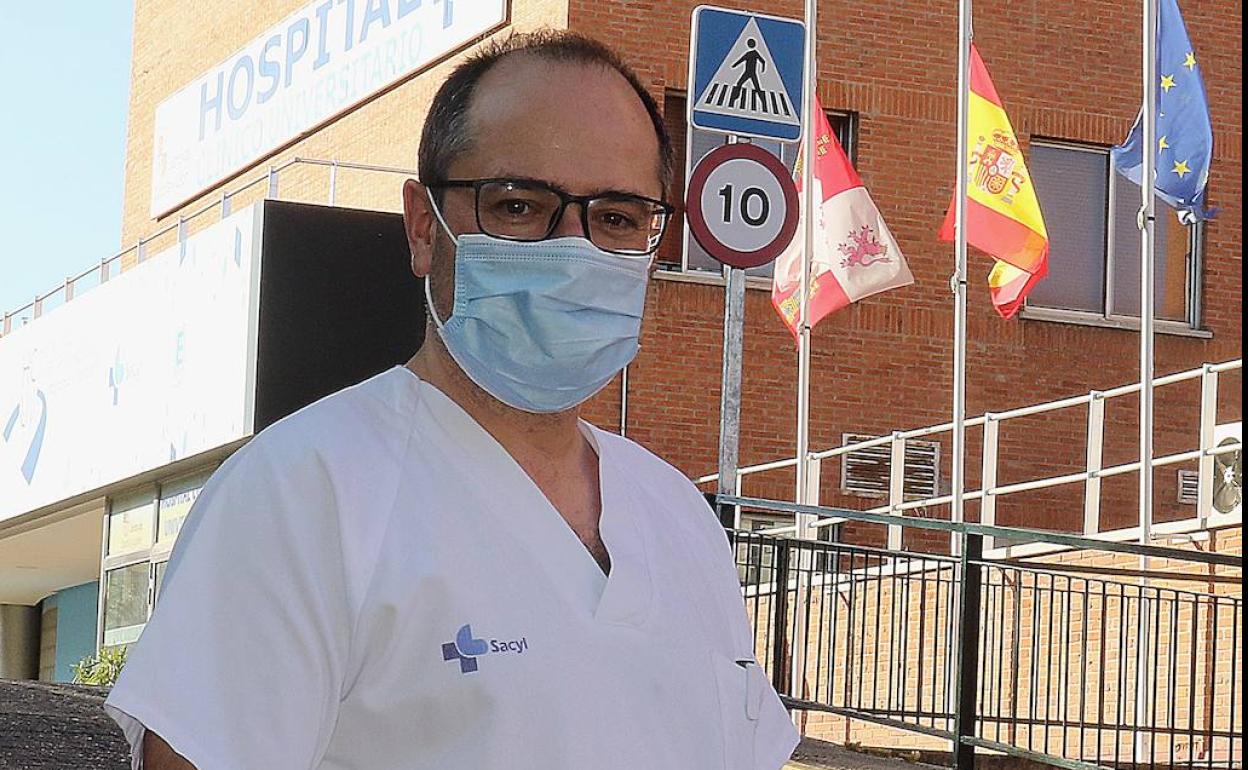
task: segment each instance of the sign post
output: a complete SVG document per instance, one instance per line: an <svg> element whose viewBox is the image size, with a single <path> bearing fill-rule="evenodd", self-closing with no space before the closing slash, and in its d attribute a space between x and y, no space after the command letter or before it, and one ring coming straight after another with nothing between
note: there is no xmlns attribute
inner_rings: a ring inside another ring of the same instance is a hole
<svg viewBox="0 0 1248 770"><path fill-rule="evenodd" d="M728 267L724 318L721 398L721 425L718 453L718 495L740 494L738 481L741 389L744 325L745 269ZM737 530L741 528L739 505L729 507L720 502L716 507L722 524Z"/></svg>

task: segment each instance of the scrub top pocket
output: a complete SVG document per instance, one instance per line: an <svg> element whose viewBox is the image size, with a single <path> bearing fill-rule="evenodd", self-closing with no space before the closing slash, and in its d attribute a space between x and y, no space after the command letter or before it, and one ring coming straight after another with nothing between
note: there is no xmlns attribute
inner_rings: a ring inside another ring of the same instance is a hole
<svg viewBox="0 0 1248 770"><path fill-rule="evenodd" d="M711 665L715 675L720 709L720 720L723 733L724 759L723 766L725 770L756 770L755 753L756 736L765 688L760 688L756 675L762 677L761 668L751 660L739 662L717 652L711 652ZM762 684L767 684L764 676Z"/></svg>
<svg viewBox="0 0 1248 770"><path fill-rule="evenodd" d="M734 660L717 652L711 652L711 661L719 694L720 718L724 740L724 769L729 770L778 770L787 761L796 745L796 738L788 712L772 688L764 669L751 659Z"/></svg>

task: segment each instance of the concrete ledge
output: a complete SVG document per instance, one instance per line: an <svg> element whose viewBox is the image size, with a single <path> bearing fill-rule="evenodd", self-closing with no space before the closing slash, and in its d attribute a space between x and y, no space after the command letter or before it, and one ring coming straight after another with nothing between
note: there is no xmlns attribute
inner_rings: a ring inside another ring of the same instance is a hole
<svg viewBox="0 0 1248 770"><path fill-rule="evenodd" d="M24 770L130 770L128 747L119 729L101 708L108 688L32 681L0 680L0 768L20 768Z"/></svg>

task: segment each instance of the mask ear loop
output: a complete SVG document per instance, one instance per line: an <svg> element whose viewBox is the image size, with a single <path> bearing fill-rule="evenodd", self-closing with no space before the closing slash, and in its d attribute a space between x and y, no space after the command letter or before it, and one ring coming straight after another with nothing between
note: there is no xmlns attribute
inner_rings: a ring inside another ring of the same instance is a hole
<svg viewBox="0 0 1248 770"><path fill-rule="evenodd" d="M427 304L427 309L434 321L440 334L445 325L438 315L431 293L431 274L425 277L424 284L424 291ZM430 188L426 186L426 195L436 219L457 248L459 244L457 236L452 232L443 217L438 206L434 200Z"/></svg>

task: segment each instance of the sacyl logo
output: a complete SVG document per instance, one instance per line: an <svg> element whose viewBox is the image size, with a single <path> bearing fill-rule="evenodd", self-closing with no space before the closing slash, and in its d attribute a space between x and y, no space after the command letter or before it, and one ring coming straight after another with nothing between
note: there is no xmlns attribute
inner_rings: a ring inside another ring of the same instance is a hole
<svg viewBox="0 0 1248 770"><path fill-rule="evenodd" d="M458 660L462 674L472 673L478 670L477 658L489 654L505 653L524 654L529 648L526 637L510 640L489 639L474 638L470 623L466 624L457 631L454 641L442 644L442 652L444 661Z"/></svg>

